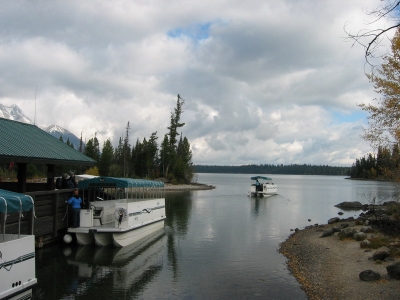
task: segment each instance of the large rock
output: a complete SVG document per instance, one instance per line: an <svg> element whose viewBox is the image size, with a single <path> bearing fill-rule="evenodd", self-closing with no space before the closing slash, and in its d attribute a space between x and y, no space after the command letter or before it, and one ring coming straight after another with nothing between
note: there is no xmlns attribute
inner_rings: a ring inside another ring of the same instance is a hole
<svg viewBox="0 0 400 300"><path fill-rule="evenodd" d="M357 233L357 230L351 227L346 227L348 228L345 228L338 233L338 237L341 239L346 238L352 238L355 233Z"/></svg>
<svg viewBox="0 0 400 300"><path fill-rule="evenodd" d="M373 231L372 227L370 226L363 226L362 228L361 226L360 232L369 233Z"/></svg>
<svg viewBox="0 0 400 300"><path fill-rule="evenodd" d="M372 258L374 261L381 260L379 261L384 261L385 259L386 258L390 256L390 249L389 249L386 247L381 247L373 254Z"/></svg>
<svg viewBox="0 0 400 300"><path fill-rule="evenodd" d="M336 205L334 206L344 209L355 209L360 210L364 207L363 206L360 202L356 201L352 201L354 202L343 202Z"/></svg>
<svg viewBox="0 0 400 300"><path fill-rule="evenodd" d="M355 239L357 241L362 241L366 239L367 237L366 233L362 232L358 232L353 235L353 239Z"/></svg>
<svg viewBox="0 0 400 300"><path fill-rule="evenodd" d="M400 281L400 262L398 262L391 264L386 267L388 274L391 278L399 279Z"/></svg>
<svg viewBox="0 0 400 300"><path fill-rule="evenodd" d="M360 246L360 248L369 248L371 246L371 242L370 241L366 239L366 240L361 241Z"/></svg>
<svg viewBox="0 0 400 300"><path fill-rule="evenodd" d="M335 232L334 228L330 228L324 231L323 232L321 236L321 237L325 237L332 236L336 231Z"/></svg>
<svg viewBox="0 0 400 300"><path fill-rule="evenodd" d="M333 218L332 218L328 220L328 224L336 223L336 222L340 221L340 218L339 217L335 217Z"/></svg>
<svg viewBox="0 0 400 300"><path fill-rule="evenodd" d="M365 281L375 281L380 279L381 278L380 273L376 272L372 270L364 270L366 271L362 271L359 275L360 280Z"/></svg>

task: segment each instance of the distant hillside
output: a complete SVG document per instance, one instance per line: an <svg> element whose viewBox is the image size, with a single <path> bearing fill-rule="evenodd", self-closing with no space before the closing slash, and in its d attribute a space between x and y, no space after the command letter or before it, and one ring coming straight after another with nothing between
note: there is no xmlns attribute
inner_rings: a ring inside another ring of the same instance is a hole
<svg viewBox="0 0 400 300"><path fill-rule="evenodd" d="M62 136L64 143L68 140L73 144L75 149L79 150L80 139L71 132L57 125L52 125L48 126L37 126L47 132L58 139ZM34 124L23 112L17 105L6 106L0 103L0 118L3 118L20 122L30 124Z"/></svg>
<svg viewBox="0 0 400 300"><path fill-rule="evenodd" d="M285 165L271 165L267 164L261 165L244 165L238 166L196 165L193 166L196 173L222 173L245 174L276 174L309 175L332 175L349 176L351 167L336 167L320 165L309 165L305 164L301 165L297 164Z"/></svg>

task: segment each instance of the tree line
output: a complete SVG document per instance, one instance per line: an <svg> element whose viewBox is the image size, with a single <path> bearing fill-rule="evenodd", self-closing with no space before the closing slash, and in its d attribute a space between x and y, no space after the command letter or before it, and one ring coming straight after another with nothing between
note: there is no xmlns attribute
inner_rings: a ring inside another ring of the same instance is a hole
<svg viewBox="0 0 400 300"><path fill-rule="evenodd" d="M350 167L338 167L325 165L295 164L286 165L280 164L276 165L270 164L261 164L259 165L253 164L249 165L233 166L200 165L194 165L193 167L196 173L225 173L248 174L282 174L305 175L333 175L348 176L350 171Z"/></svg>
<svg viewBox="0 0 400 300"><path fill-rule="evenodd" d="M357 159L353 164L351 168L350 175L351 178L366 179L376 179L387 180L396 179L398 171L400 164L400 149L398 144L394 144L391 149L387 147L378 147L377 155L370 153L361 158Z"/></svg>

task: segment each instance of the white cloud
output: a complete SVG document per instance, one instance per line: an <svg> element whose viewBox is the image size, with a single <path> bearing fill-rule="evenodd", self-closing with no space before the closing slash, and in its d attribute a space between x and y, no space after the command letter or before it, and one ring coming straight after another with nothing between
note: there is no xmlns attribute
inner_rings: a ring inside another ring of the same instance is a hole
<svg viewBox="0 0 400 300"><path fill-rule="evenodd" d="M355 32L365 27L365 8L374 8L376 4L374 0L336 1L225 1L131 1L125 0L113 1L98 0L94 1L9 2L3 4L0 14L0 104L18 104L33 120L35 92L37 100L36 119L43 125L57 124L89 139L96 133L100 140L111 138L115 145L124 132L128 120L131 127L131 145L156 131L160 141L164 137L178 92L186 101L182 121L187 124L181 129L192 145L194 164L304 163L349 165L358 157L369 150L369 146L359 138L365 118L356 104L370 102L375 97L372 86L365 77L363 49L345 41L343 27L348 25ZM352 116L352 120L339 118L338 115Z"/></svg>

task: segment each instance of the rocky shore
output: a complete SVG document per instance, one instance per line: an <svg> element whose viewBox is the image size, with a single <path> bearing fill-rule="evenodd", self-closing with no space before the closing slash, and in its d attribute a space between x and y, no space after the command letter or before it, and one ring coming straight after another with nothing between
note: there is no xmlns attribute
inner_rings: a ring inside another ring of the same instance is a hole
<svg viewBox="0 0 400 300"><path fill-rule="evenodd" d="M400 299L400 275L391 271L399 272L400 266L400 235L387 235L375 227L365 216L356 220L352 219L342 220L338 218L333 218L325 225L317 225L309 226L302 230L297 230L284 242L280 246L280 251L287 259L288 268L302 286L309 299L396 299Z"/></svg>
<svg viewBox="0 0 400 300"><path fill-rule="evenodd" d="M215 188L215 186L198 183L186 184L178 184L176 185L168 183L165 183L165 188L164 186L165 191L185 191L204 190L210 190Z"/></svg>

